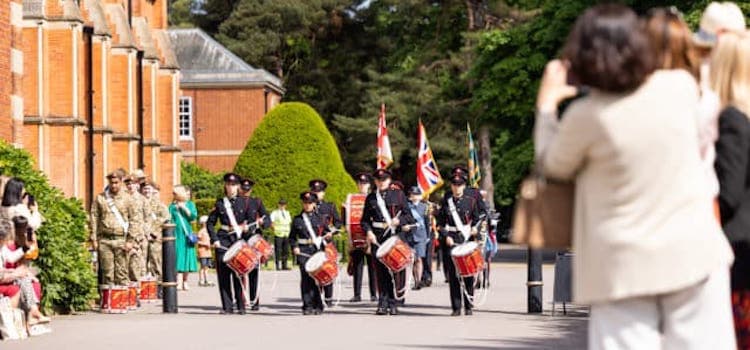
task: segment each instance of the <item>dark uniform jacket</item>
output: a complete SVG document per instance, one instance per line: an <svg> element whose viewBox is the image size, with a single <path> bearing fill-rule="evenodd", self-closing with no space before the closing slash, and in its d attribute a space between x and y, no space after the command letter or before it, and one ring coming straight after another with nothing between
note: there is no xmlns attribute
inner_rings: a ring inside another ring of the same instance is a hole
<svg viewBox="0 0 750 350"><path fill-rule="evenodd" d="M320 250L324 249L323 243L321 240L321 246L315 246L312 242L312 238L305 224L302 213L299 214L292 219L289 241L292 248L298 247L302 254L311 255ZM312 228L318 237L324 236L326 227L325 222L319 214L315 212L312 212L308 214ZM303 266L309 258L308 256L298 255L297 260L300 265Z"/></svg>
<svg viewBox="0 0 750 350"><path fill-rule="evenodd" d="M407 241L406 232L401 232L404 225L414 225L415 221L410 212L405 194L399 190L388 189L380 192L385 204L387 210L392 218L396 218L397 213L400 224L395 233L393 230L386 230L386 220L383 216L377 202L377 197L376 192L372 192L366 197L361 224L363 230L374 233L379 243L383 242L391 236L395 234L399 234L402 240Z"/></svg>
<svg viewBox="0 0 750 350"><path fill-rule="evenodd" d="M447 237L451 237L455 244L459 244L464 243L465 239L462 233L458 231L457 226L450 211L449 199L453 198L457 213L463 224L472 227L476 226L484 219L483 214L486 214L486 208L480 194L476 189L470 188L465 188L461 198L455 198L450 191L446 193L441 202L441 206L436 219L440 235L442 242ZM468 240L476 240L477 237L472 236Z"/></svg>
<svg viewBox="0 0 750 350"><path fill-rule="evenodd" d="M224 248L229 248L237 239L236 235L233 230L222 198L216 200L214 208L208 217L207 224L207 229L210 235L211 245L218 240ZM246 197L237 196L229 199L237 224L240 225L247 222L254 222L256 217L250 217L247 210L248 206ZM252 232L243 232L242 239L248 239L252 234ZM222 226L228 227L230 229L221 228L217 231L215 226L217 222Z"/></svg>
<svg viewBox="0 0 750 350"><path fill-rule="evenodd" d="M340 229L342 227L343 223L335 206L333 203L324 201L319 202L316 210L325 224L328 226L333 225L336 229Z"/></svg>
<svg viewBox="0 0 750 350"><path fill-rule="evenodd" d="M260 198L249 197L245 197L245 201L246 205L245 209L247 213L248 219L247 223L250 224L256 222L257 218L263 217L263 221L261 226L255 226L250 229L250 234L262 234L262 229L270 228L271 224L270 216L263 204Z"/></svg>

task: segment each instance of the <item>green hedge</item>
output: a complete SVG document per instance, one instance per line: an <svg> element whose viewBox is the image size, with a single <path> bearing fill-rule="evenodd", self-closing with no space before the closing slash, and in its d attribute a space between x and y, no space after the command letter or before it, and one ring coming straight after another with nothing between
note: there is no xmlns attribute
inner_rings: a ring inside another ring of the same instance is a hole
<svg viewBox="0 0 750 350"><path fill-rule="evenodd" d="M335 141L317 112L307 104L294 102L280 104L269 112L255 131L238 160L234 171L244 177L249 177L255 181L253 195L262 198L269 211L275 209L280 198L285 198L288 202L288 207L293 216L302 210L298 194L308 189L308 181L317 177L329 183L325 199L340 206L348 193L356 192L355 182L345 169Z"/></svg>
<svg viewBox="0 0 750 350"><path fill-rule="evenodd" d="M193 163L182 161L181 164L181 184L188 186L191 190L193 198L198 199L210 198L214 199L218 197L222 196L222 180L223 174L215 174Z"/></svg>
<svg viewBox="0 0 750 350"><path fill-rule="evenodd" d="M0 141L0 171L4 175L20 178L25 182L27 191L35 196L41 213L46 220L37 234L40 251L39 257L34 263L40 272L39 276L43 289L42 308L49 312L67 313L89 309L90 301L97 297L97 281L90 264L91 256L84 246L88 237L87 230L87 215L80 200L72 198L66 198L60 190L51 186L44 174L35 169L32 157L28 152L14 148L6 142Z"/></svg>

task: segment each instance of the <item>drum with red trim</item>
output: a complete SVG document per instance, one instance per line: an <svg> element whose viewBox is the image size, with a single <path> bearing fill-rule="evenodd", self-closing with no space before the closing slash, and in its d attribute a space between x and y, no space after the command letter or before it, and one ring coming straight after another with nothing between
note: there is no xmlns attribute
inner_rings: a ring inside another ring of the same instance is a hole
<svg viewBox="0 0 750 350"><path fill-rule="evenodd" d="M310 257L305 264L305 269L309 275L313 278L318 286L325 286L330 285L334 281L338 274L338 268L337 264L331 261L325 252L317 252Z"/></svg>
<svg viewBox="0 0 750 350"><path fill-rule="evenodd" d="M232 245L227 251L223 257L223 262L239 275L247 274L257 267L259 259L258 255L255 250L248 245L244 240L239 240Z"/></svg>
<svg viewBox="0 0 750 350"><path fill-rule="evenodd" d="M462 277L468 277L477 275L484 268L484 262L480 247L477 243L472 241L473 242L468 242L455 246L451 251L451 257L457 272Z"/></svg>
<svg viewBox="0 0 750 350"><path fill-rule="evenodd" d="M376 258L394 272L398 272L404 270L413 260L413 253L411 248L404 242L396 236L392 236L380 245L377 251Z"/></svg>
<svg viewBox="0 0 750 350"><path fill-rule="evenodd" d="M100 311L103 313L127 313L129 301L129 288L125 286L102 285L100 286L101 294L101 306Z"/></svg>
<svg viewBox="0 0 750 350"><path fill-rule="evenodd" d="M130 282L128 285L128 310L133 310L137 309L138 293L138 289L139 283L137 282Z"/></svg>
<svg viewBox="0 0 750 350"><path fill-rule="evenodd" d="M325 253L329 260L333 262L335 264L337 264L338 260L338 251L335 245L331 242L332 243L327 243L325 246Z"/></svg>
<svg viewBox="0 0 750 350"><path fill-rule="evenodd" d="M346 229L349 234L350 240L353 248L360 249L367 249L367 237L366 233L362 228L360 224L364 208L366 196L365 194L349 194L345 203L346 213L345 217Z"/></svg>
<svg viewBox="0 0 750 350"><path fill-rule="evenodd" d="M261 263L265 263L273 254L273 248L261 235L257 234L258 235L254 235L247 241L248 245L256 251L260 257Z"/></svg>
<svg viewBox="0 0 750 350"><path fill-rule="evenodd" d="M157 282L155 278L145 277L140 282L140 298L141 302L156 302L158 299L158 293Z"/></svg>

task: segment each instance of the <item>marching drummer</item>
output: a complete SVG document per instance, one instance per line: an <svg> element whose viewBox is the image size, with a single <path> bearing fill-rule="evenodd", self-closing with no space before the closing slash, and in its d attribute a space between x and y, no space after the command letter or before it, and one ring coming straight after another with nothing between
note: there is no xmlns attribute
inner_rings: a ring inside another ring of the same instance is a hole
<svg viewBox="0 0 750 350"><path fill-rule="evenodd" d="M343 223L334 204L330 202L324 201L327 184L324 180L314 179L309 182L310 191L316 194L318 202L317 201L316 211L326 225L326 231L335 234L341 229ZM333 303L333 285L331 284L324 287L325 297L325 302L327 306L331 307ZM330 242L332 238L327 238L326 243Z"/></svg>
<svg viewBox="0 0 750 350"><path fill-rule="evenodd" d="M252 190L255 183L250 179L241 179L240 188L240 196L246 199L246 204L245 211L248 218L247 224L249 236L258 235L262 235L262 229L270 227L271 223L270 217L260 198L251 197ZM255 311L259 310L258 281L259 268L251 271L247 277L247 285L249 296L249 302L252 302L251 311Z"/></svg>
<svg viewBox="0 0 750 350"><path fill-rule="evenodd" d="M373 258L365 247L357 246L352 241L352 245L350 253L352 274L353 278L353 289L354 295L349 302L360 302L363 276L363 269L365 264L367 265L368 279L368 283L370 295L370 301L377 301L377 292ZM372 180L371 174L365 173L360 173L355 176L357 182L357 186L360 194L365 196L369 194Z"/></svg>
<svg viewBox="0 0 750 350"><path fill-rule="evenodd" d="M317 315L322 313L324 309L320 288L306 270L305 264L312 255L317 252L323 250L323 241L327 236L329 239L332 233L325 233L326 224L322 217L316 213L315 209L317 200L317 195L309 190L300 194L300 198L302 202L303 208L302 212L293 218L290 234L290 241L293 253L296 257L299 265L301 278L300 283L301 297L303 302L302 309L303 315L308 315L313 314Z"/></svg>
<svg viewBox="0 0 750 350"><path fill-rule="evenodd" d="M367 196L365 203L361 225L367 234L369 242L374 245L371 250L374 257L377 253L378 246L392 236L407 232L409 226L414 224L415 222L409 211L405 194L401 191L390 188L391 180L391 172L385 169L377 169L373 174L376 190ZM376 271L379 293L378 307L375 314L382 315L389 314L394 315L398 314L394 284L394 280L401 280L401 274L405 275L406 271L394 272L389 271L388 267L376 259Z"/></svg>
<svg viewBox="0 0 750 350"><path fill-rule="evenodd" d="M443 261L445 265L450 287L450 295L452 311L452 316L459 316L463 298L464 315L472 315L474 288L474 277L464 277L460 282L455 266L451 257L451 249L457 245L470 241L478 240L478 226L482 219L481 215L485 211L483 202L477 190L466 186L468 174L465 168L458 166L453 168L450 180L451 184L451 191L446 193L442 200L440 210L437 215L437 224L442 246L445 247L443 251ZM462 285L465 289L462 294Z"/></svg>
<svg viewBox="0 0 750 350"><path fill-rule="evenodd" d="M216 201L215 206L209 215L207 223L207 228L212 246L216 248L215 254L217 270L218 283L222 306L221 314L233 314L233 299L239 314L245 314L245 303L242 290L242 286L238 277L223 260L226 250L240 239L247 239L251 233L247 232L247 222L256 218L247 216L247 199L238 195L240 176L228 172L224 177L224 197ZM218 220L221 226L218 232L214 229ZM235 293L233 298L232 287Z"/></svg>

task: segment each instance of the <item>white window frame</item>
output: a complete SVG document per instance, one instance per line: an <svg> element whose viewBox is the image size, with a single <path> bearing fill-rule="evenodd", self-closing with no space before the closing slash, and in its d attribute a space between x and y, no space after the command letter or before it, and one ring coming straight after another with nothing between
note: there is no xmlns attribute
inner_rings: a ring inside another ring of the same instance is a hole
<svg viewBox="0 0 750 350"><path fill-rule="evenodd" d="M192 100L191 96L180 96L179 100L178 111L178 131L180 140L193 140L193 107ZM183 127L183 117L187 116L187 127ZM188 134L182 134L186 130ZM186 111L183 111L183 107L187 109ZM185 101L187 101L184 106Z"/></svg>

